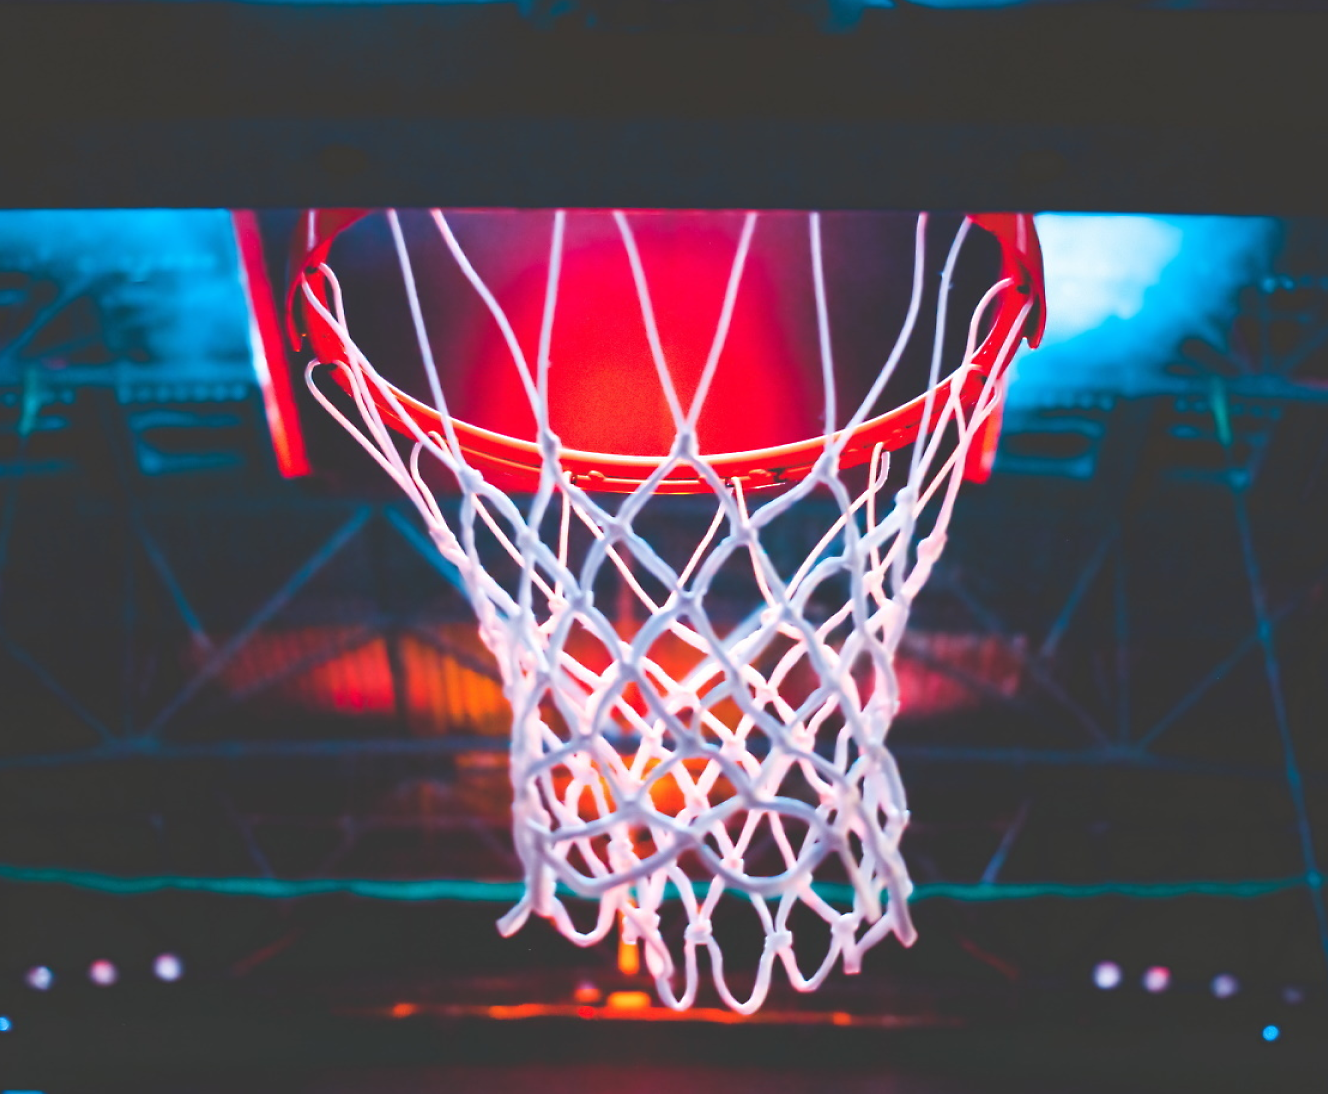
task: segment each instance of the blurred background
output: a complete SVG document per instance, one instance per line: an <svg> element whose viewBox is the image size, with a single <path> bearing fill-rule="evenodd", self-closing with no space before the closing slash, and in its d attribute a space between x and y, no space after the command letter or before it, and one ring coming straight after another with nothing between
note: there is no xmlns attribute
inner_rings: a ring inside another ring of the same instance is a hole
<svg viewBox="0 0 1328 1094"><path fill-rule="evenodd" d="M649 982L622 970L614 945L579 951L537 922L503 941L492 925L516 894L506 766L507 706L465 599L440 569L415 517L348 443L309 412L299 442L310 474L282 475L264 403L273 370L242 282L232 215L202 211L10 212L0 216L0 689L6 709L0 734L0 1005L10 1024L3 1047L40 1069L42 1036L76 1049L63 1064L190 1071L215 1035L235 1069L318 1065L337 1022L336 1052L379 1060L458 1047L425 1031L474 1022L473 1052L496 1026L539 1057L540 1030L571 1021L594 1059L605 1034L581 1013L644 1025L655 1013L620 1013ZM1308 219L1041 215L1051 321L1044 347L1019 359L994 478L964 493L948 551L916 609L901 657L905 705L892 735L914 814L904 847L917 883L918 945L874 949L863 972L805 998L777 992L756 1031L839 1024L858 1054L898 1036L926 1071L928 1035L1085 1036L1116 1028L1255 1053L1260 1067L1303 1066L1328 1009L1318 848L1325 848L1325 579L1328 575L1328 223Z"/></svg>
<svg viewBox="0 0 1328 1094"><path fill-rule="evenodd" d="M1296 93L1307 55L1169 76L1156 131L1045 92L1032 127L991 96L990 205L1136 212L1041 214L1050 318L1043 346L1017 360L994 477L962 493L946 555L915 609L899 661L905 704L891 735L913 808L904 851L914 878L918 944L875 948L858 977L836 976L815 996L778 989L756 1021L705 1006L680 1021L650 1004L649 983L612 944L579 951L538 921L503 941L493 925L520 892L509 830L508 708L470 609L397 491L313 406L275 327L284 278L279 209L239 219L223 208L42 209L36 206L346 203L412 197L442 177L457 205L599 191L595 158L553 176L485 158L536 131L445 119L436 146L384 122L388 99L336 100L355 80L310 80L280 33L258 43L280 61L246 99L199 106L217 75L189 48L168 51L181 99L148 94L88 21L88 41L62 55L69 94L0 95L22 148L0 177L0 221L0 1090L15 1091L305 1092L847 1090L944 1092L1216 1089L1321 1090L1328 1075L1328 927L1323 888L1328 824L1328 227L1313 166L1319 100ZM911 194L969 208L980 129L946 114L915 142L879 192L861 138L817 98L797 139L830 162L827 205L907 204ZM601 149L630 197L727 201L746 185L796 207L815 172L760 158L762 126L709 134L708 155L735 133L732 172L660 164L648 152L692 145L663 127L627 146L569 124L548 148ZM755 4L539 2L485 5L502 23L485 48L567 27L769 30ZM882 19L1001 4L807 2L780 6L788 27L850 45ZM365 44L361 77L415 89L432 62L377 48L411 38L415 4L391 4L393 31ZM165 9L209 8L197 26L286 26L287 15L179 4L129 4L137 27L182 27ZM1001 66L1035 89L1095 60L1087 46ZM1186 89L1232 89L1212 125L1182 129ZM1189 25L1170 20L1142 56L1179 65ZM1296 14L1322 4L1231 2L1183 7ZM1152 68L1117 105L1136 122L1156 87ZM1064 3L1100 20L1173 5ZM24 71L25 38L7 34L0 79ZM332 40L363 15L333 4L319 15ZM257 267L242 262L246 225L265 225ZM1287 55L1321 41L1284 25ZM629 96L626 133L649 112ZM911 85L939 87L895 56ZM1239 24L1203 23L1239 44ZM536 140L531 163L562 162Z"/></svg>

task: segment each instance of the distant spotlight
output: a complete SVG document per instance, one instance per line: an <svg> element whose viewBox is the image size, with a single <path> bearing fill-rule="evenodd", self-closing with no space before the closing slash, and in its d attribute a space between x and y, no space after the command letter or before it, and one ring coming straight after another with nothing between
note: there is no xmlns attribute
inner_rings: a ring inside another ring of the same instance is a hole
<svg viewBox="0 0 1328 1094"><path fill-rule="evenodd" d="M1265 1041L1270 1043L1279 1039L1281 1032L1278 1026L1270 1024L1264 1027L1262 1031L1262 1037Z"/></svg>
<svg viewBox="0 0 1328 1094"><path fill-rule="evenodd" d="M169 983L178 981L183 976L183 966L181 961L176 955L169 953L163 953L155 959L153 966L154 975L161 981Z"/></svg>
<svg viewBox="0 0 1328 1094"><path fill-rule="evenodd" d="M89 979L95 984L102 986L110 986L116 983L119 975L116 966L110 961L103 959L98 959L89 966L88 973Z"/></svg>
<svg viewBox="0 0 1328 1094"><path fill-rule="evenodd" d="M1213 978L1210 986L1213 995L1219 999L1226 999L1235 995L1239 990L1239 982L1236 977L1229 974L1219 974Z"/></svg>
<svg viewBox="0 0 1328 1094"><path fill-rule="evenodd" d="M588 980L582 980L575 987L573 994L574 1001L581 1004L589 1004L598 1003L602 997L602 991L596 984Z"/></svg>
<svg viewBox="0 0 1328 1094"><path fill-rule="evenodd" d="M1297 1005L1303 1002L1305 998L1304 990L1294 985L1285 987L1282 992L1282 1000L1289 1005Z"/></svg>
<svg viewBox="0 0 1328 1094"><path fill-rule="evenodd" d="M1122 970L1115 962L1105 961L1095 965L1093 972L1093 982L1101 990L1112 990L1119 986L1122 981Z"/></svg>
<svg viewBox="0 0 1328 1094"><path fill-rule="evenodd" d="M25 975L25 981L30 988L39 991L48 991L54 984L54 975L51 969L45 966L37 966L28 970Z"/></svg>
<svg viewBox="0 0 1328 1094"><path fill-rule="evenodd" d="M0 1016L0 1032L8 1032L12 1027L12 1022L8 1017Z"/></svg>
<svg viewBox="0 0 1328 1094"><path fill-rule="evenodd" d="M1166 991L1170 985L1171 975L1170 970L1163 966L1152 966L1145 971L1142 982L1146 991L1154 994L1158 994Z"/></svg>

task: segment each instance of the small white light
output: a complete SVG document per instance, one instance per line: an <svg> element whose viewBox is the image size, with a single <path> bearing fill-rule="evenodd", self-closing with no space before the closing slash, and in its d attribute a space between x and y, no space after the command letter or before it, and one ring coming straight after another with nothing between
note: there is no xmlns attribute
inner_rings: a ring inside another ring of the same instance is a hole
<svg viewBox="0 0 1328 1094"><path fill-rule="evenodd" d="M1282 992L1282 998L1285 1003L1289 1005L1297 1005L1303 1002L1305 997L1304 991L1299 986L1289 985L1284 988Z"/></svg>
<svg viewBox="0 0 1328 1094"><path fill-rule="evenodd" d="M1239 990L1239 982L1236 977L1229 974L1219 974L1213 978L1210 986L1213 995L1219 999L1226 999L1235 995Z"/></svg>
<svg viewBox="0 0 1328 1094"><path fill-rule="evenodd" d="M37 966L28 970L25 975L25 981L30 988L39 991L47 991L52 987L55 979L52 970L45 966Z"/></svg>
<svg viewBox="0 0 1328 1094"><path fill-rule="evenodd" d="M183 966L181 961L176 955L169 953L163 953L156 958L153 965L154 975L161 981L171 983L179 980L183 974Z"/></svg>
<svg viewBox="0 0 1328 1094"><path fill-rule="evenodd" d="M1122 971L1115 962L1105 961L1096 965L1093 971L1093 981L1098 988L1104 990L1112 990L1119 986L1122 981Z"/></svg>
<svg viewBox="0 0 1328 1094"><path fill-rule="evenodd" d="M1146 970L1143 977L1143 986L1149 993L1158 994L1166 991L1170 984L1171 976L1170 970L1163 966L1153 966Z"/></svg>
<svg viewBox="0 0 1328 1094"><path fill-rule="evenodd" d="M102 986L110 986L116 983L119 975L115 965L108 960L98 959L89 966L88 973L89 979L95 984Z"/></svg>

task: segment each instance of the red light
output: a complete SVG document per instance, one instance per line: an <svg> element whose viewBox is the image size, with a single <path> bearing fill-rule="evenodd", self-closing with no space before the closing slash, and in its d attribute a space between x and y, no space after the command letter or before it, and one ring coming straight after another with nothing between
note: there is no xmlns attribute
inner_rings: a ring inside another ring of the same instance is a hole
<svg viewBox="0 0 1328 1094"><path fill-rule="evenodd" d="M1171 975L1170 970L1164 966L1153 966L1146 970L1143 977L1143 985L1146 991L1154 994L1158 994L1166 991L1170 985Z"/></svg>
<svg viewBox="0 0 1328 1094"><path fill-rule="evenodd" d="M570 217L551 350L549 409L552 427L568 447L640 455L665 454L675 430L656 371L622 235L607 212L579 212ZM780 275L794 260L784 252L795 243L805 249L805 225L797 218L796 242L771 214L759 230L743 276L724 349L698 424L702 452L727 452L799 440L819 432L820 388L819 359L808 348L802 316L791 317ZM668 368L685 410L699 380L714 336L742 224L741 214L662 213L648 218L631 217ZM466 374L465 388L449 398L452 411L462 419L515 436L534 437L534 421L511 353L489 314L475 312L466 329L455 329L436 347L440 358L460 363ZM545 299L547 261L525 263L507 277L489 280L533 369ZM533 219L529 230L543 247L545 225Z"/></svg>
<svg viewBox="0 0 1328 1094"><path fill-rule="evenodd" d="M240 274L245 287L252 327L254 364L279 471L285 478L309 475L310 469L287 362L285 342L263 253L261 236L255 214L249 211L235 211L232 215L239 260Z"/></svg>
<svg viewBox="0 0 1328 1094"><path fill-rule="evenodd" d="M107 987L115 984L119 976L117 968L110 960L98 959L89 966L88 973L89 978L95 985Z"/></svg>

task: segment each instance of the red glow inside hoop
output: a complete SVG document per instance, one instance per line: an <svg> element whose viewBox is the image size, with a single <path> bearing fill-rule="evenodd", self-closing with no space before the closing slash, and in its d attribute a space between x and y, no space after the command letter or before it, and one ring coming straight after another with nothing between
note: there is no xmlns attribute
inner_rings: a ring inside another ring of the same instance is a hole
<svg viewBox="0 0 1328 1094"><path fill-rule="evenodd" d="M636 489L656 468L675 435L650 355L622 241L607 238L567 248L559 296L576 304L559 310L557 358L576 361L550 390L550 417L563 445L561 465L588 488L620 493ZM801 373L779 320L788 310L774 287L775 279L758 256L745 272L723 359L698 425L701 450L716 473L754 490L775 487L804 477L825 447L816 382ZM701 371L734 252L725 239L705 239L706 227L693 228L695 246L678 247L678 218L665 214L634 221L669 364L684 407ZM507 348L488 322L468 353L471 390L453 424L469 460L493 480L512 490L536 488L542 459L533 441L534 418ZM1045 302L1040 251L1030 215L981 214L969 218L996 238L1001 248L1001 278L1010 283L996 301L988 328L969 369L941 382L934 394L943 395L957 382L964 405L975 404L986 377L1007 367L1020 338L1035 346L1041 334ZM293 250L290 329L297 346L305 339L319 362L347 361L349 352L338 330L301 302L305 288L325 304L329 290L320 270L337 235L365 215L365 210L325 210L306 213ZM846 443L839 463L844 468L867 462L877 444L893 451L912 442L924 420L925 395L862 423ZM544 301L546 266L535 265L494 288L523 345L533 348ZM1000 427L994 413L970 450L966 477L981 480L989 475ZM440 431L442 419L433 407L395 390L405 416L426 433ZM660 493L696 493L711 489L688 467L680 467L657 486ZM388 399L375 390L373 398L388 425L413 435ZM344 388L349 382L337 368L332 374Z"/></svg>
<svg viewBox="0 0 1328 1094"><path fill-rule="evenodd" d="M675 429L653 362L626 252L611 222L605 217L590 225L573 223L563 258L553 352L556 381L550 384L549 415L554 430L567 448L635 456L664 456L673 444ZM785 304L767 266L782 257L782 248L754 252L747 263L722 358L697 427L702 452L739 451L795 441L817 431L819 375L801 370L790 338L779 322ZM684 406L689 404L702 372L730 274L736 235L707 222L689 224L685 218L643 217L632 228L642 258L670 372ZM534 440L534 418L508 349L489 316L483 315L464 354L472 368L459 413L474 424L510 436ZM490 284L533 362L545 297L547 262L527 266L508 284Z"/></svg>

